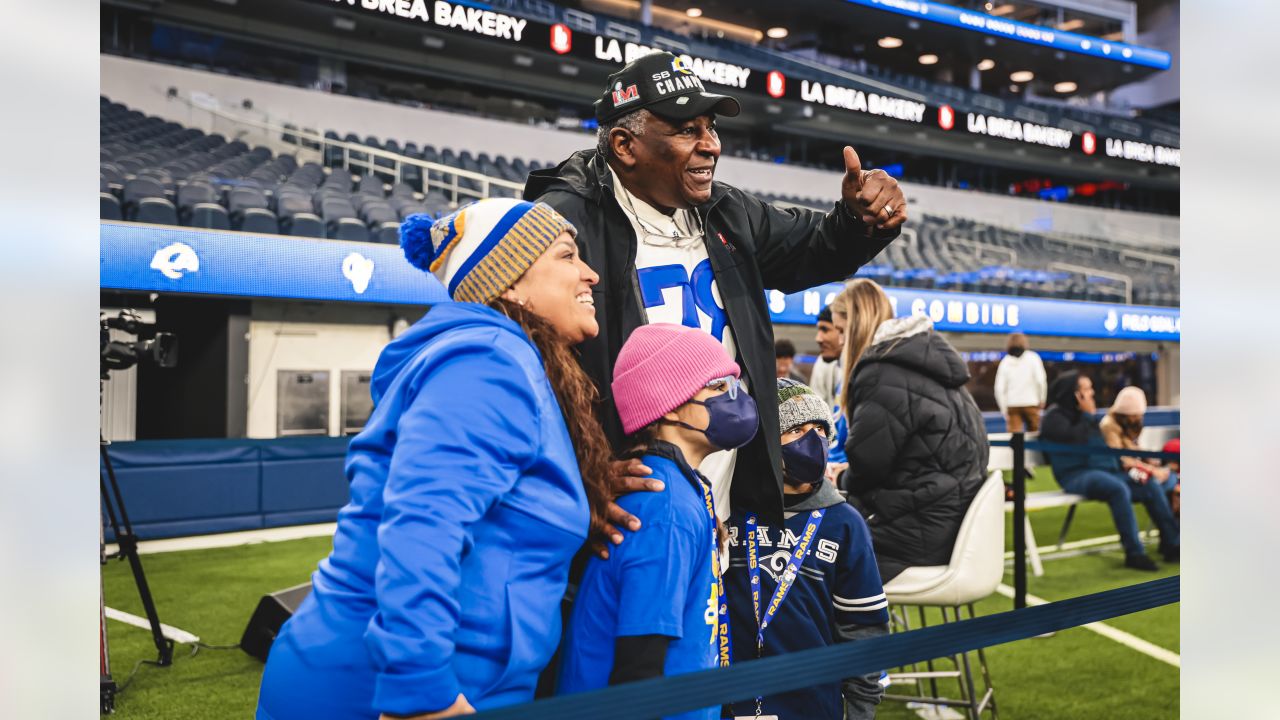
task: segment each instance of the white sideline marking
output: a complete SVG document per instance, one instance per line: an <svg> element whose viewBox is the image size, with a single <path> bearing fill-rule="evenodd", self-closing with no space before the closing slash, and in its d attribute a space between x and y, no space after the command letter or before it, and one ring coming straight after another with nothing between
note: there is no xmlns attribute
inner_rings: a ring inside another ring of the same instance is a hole
<svg viewBox="0 0 1280 720"><path fill-rule="evenodd" d="M1171 665L1180 668L1180 655L1160 647L1131 634L1100 622L1094 622L1081 626L1085 628L1153 658ZM1003 596L1012 599L1016 593L1013 588L1001 583L997 588L997 592ZM1029 605L1043 605L1049 602L1040 597L1029 594L1025 597Z"/></svg>
<svg viewBox="0 0 1280 720"><path fill-rule="evenodd" d="M251 544L274 542L316 537L333 536L336 529L336 523L317 524L285 527L146 541L139 542L138 548L139 554L151 554L168 552L232 547ZM117 552L118 548L113 543L107 546L107 553Z"/></svg>
<svg viewBox="0 0 1280 720"><path fill-rule="evenodd" d="M923 703L908 702L906 707L914 711L916 715L924 720L964 720L965 716L946 706L942 706Z"/></svg>
<svg viewBox="0 0 1280 720"><path fill-rule="evenodd" d="M109 607L105 607L105 617L142 629L150 630L150 625L147 619ZM186 631L161 623L160 626L163 636L177 643L193 644L199 641L199 637Z"/></svg>

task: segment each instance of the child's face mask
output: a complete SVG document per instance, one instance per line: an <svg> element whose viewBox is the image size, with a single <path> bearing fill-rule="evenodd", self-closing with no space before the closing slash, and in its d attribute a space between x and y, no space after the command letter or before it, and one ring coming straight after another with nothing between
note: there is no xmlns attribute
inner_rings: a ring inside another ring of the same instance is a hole
<svg viewBox="0 0 1280 720"><path fill-rule="evenodd" d="M706 429L697 428L682 422L674 423L703 433L710 444L719 449L737 449L751 441L755 435L759 424L757 408L754 400L742 387L736 378L727 378L727 391L722 394L710 397L703 401L690 399L689 403L705 406L708 416L708 425Z"/></svg>
<svg viewBox="0 0 1280 720"><path fill-rule="evenodd" d="M819 482L823 480L829 447L828 439L815 429L811 429L799 438L781 447L783 457L786 483L794 485L801 485Z"/></svg>

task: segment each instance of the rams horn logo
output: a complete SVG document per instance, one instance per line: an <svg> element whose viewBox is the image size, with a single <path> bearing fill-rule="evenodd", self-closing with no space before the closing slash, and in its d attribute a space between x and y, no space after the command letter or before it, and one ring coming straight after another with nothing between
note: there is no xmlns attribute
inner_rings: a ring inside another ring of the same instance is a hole
<svg viewBox="0 0 1280 720"><path fill-rule="evenodd" d="M692 70L688 65L684 57L682 56L678 56L673 59L672 65L672 69L683 74L692 74Z"/></svg>

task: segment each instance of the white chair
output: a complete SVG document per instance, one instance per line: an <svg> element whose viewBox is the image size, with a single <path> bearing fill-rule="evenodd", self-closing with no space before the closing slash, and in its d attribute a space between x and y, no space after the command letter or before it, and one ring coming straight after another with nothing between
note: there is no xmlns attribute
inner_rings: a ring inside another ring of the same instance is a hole
<svg viewBox="0 0 1280 720"><path fill-rule="evenodd" d="M892 622L905 630L910 630L906 606L918 606L921 627L927 626L925 607L939 607L943 622L960 621L962 608L967 607L970 619L975 616L972 604L993 594L1004 575L1004 486L1001 472L995 470L988 477L970 505L960 527L949 563L943 566L909 567L884 586L891 609ZM885 699L967 708L969 718L977 719L989 708L992 718L998 717L988 668L983 650L976 651L985 687L980 699L976 694L968 653L950 657L956 669L952 671L934 671L933 661L928 661L928 671L890 674L890 683L915 682L921 694L915 696L886 694ZM949 699L938 695L938 680L949 678L958 681L961 699ZM931 695L923 695L923 683L929 681Z"/></svg>

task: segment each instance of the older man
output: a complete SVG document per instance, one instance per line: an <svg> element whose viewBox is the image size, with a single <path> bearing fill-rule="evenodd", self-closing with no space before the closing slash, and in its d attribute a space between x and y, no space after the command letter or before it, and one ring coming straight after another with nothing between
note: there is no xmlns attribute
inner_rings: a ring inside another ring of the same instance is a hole
<svg viewBox="0 0 1280 720"><path fill-rule="evenodd" d="M523 196L547 202L577 227L581 255L602 277L593 291L600 334L581 346L581 364L602 393L601 419L616 451L627 445L609 394L613 365L622 343L634 329L649 322L673 322L703 329L722 342L742 367L744 380L759 405L760 431L747 447L710 456L700 468L713 484L719 516L728 517L730 505L752 508L771 520L782 520L780 435L772 358L773 336L764 289L794 292L849 276L880 252L898 233L908 210L897 182L882 171L863 171L854 149L845 147L841 198L829 212L775 207L740 189L712 180L721 149L715 126L716 115L733 116L741 111L736 98L709 92L681 59L661 51L637 59L609 77L604 93L595 105L599 127L597 148L577 152L556 167L531 173ZM644 489L645 468L631 464L626 489Z"/></svg>

